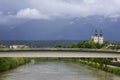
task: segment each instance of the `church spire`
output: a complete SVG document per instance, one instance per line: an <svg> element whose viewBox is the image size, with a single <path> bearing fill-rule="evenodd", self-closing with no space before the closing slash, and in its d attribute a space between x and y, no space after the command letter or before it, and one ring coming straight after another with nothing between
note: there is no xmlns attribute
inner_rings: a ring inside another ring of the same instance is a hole
<svg viewBox="0 0 120 80"><path fill-rule="evenodd" d="M100 31L99 42L101 44L105 43L104 42L104 39L102 29Z"/></svg>
<svg viewBox="0 0 120 80"><path fill-rule="evenodd" d="M102 30L100 30L100 31L100 35L102 38L103 34Z"/></svg>
<svg viewBox="0 0 120 80"><path fill-rule="evenodd" d="M98 36L97 32L97 28L95 31L95 36Z"/></svg>
<svg viewBox="0 0 120 80"><path fill-rule="evenodd" d="M91 38L95 43L103 44L104 43L104 39L102 29L100 31L99 36L97 30L96 28L95 33Z"/></svg>

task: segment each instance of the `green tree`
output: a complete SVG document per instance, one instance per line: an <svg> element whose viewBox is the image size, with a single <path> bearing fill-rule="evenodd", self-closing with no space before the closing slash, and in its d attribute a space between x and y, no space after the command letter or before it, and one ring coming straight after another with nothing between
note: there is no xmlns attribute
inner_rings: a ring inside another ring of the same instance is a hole
<svg viewBox="0 0 120 80"><path fill-rule="evenodd" d="M57 48L62 48L62 44L60 43L59 43L54 47Z"/></svg>
<svg viewBox="0 0 120 80"><path fill-rule="evenodd" d="M73 43L69 45L68 44L67 48L78 48L78 45L75 43Z"/></svg>
<svg viewBox="0 0 120 80"><path fill-rule="evenodd" d="M78 48L85 48L86 46L85 45L87 41L82 41L77 44Z"/></svg>
<svg viewBox="0 0 120 80"><path fill-rule="evenodd" d="M4 71L9 69L10 67L9 61L5 58L0 58L0 72Z"/></svg>
<svg viewBox="0 0 120 80"><path fill-rule="evenodd" d="M0 72L6 71L6 70L14 68L20 65L24 64L31 61L29 60L31 59L25 58L0 58Z"/></svg>

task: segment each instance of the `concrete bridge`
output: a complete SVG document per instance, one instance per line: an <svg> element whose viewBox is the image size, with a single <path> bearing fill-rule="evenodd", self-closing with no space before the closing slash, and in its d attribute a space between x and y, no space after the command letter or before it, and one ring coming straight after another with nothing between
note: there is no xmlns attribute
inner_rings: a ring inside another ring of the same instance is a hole
<svg viewBox="0 0 120 80"><path fill-rule="evenodd" d="M67 57L72 58L87 57L94 57L105 58L109 58L120 57L120 51L116 50L109 50L93 49L88 49L72 48L31 48L27 49L0 49L0 57Z"/></svg>

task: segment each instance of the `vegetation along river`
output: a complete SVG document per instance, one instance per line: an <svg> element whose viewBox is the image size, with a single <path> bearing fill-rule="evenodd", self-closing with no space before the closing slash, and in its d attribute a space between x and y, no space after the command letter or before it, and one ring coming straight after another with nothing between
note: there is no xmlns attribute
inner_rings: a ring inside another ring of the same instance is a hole
<svg viewBox="0 0 120 80"><path fill-rule="evenodd" d="M92 68L88 66L83 65L78 63L68 62L61 61L57 62L51 61L52 62L46 61L48 62L32 62L29 64L19 67L15 69L4 72L0 74L0 80L120 80L120 77L113 74L107 73L103 71L96 69Z"/></svg>

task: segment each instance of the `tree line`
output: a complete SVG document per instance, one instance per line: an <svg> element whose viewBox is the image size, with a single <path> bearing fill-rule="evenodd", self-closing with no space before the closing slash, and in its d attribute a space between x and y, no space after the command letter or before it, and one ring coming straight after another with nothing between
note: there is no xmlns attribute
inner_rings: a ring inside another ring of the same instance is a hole
<svg viewBox="0 0 120 80"><path fill-rule="evenodd" d="M107 49L118 49L119 47L118 43L110 41L107 41L102 44L96 43L91 39L92 40L86 41L82 41L78 43L73 42L73 43L70 44L65 47L64 48L82 48L95 49L102 49L100 48ZM54 47L57 48L63 48L61 43L59 43Z"/></svg>
<svg viewBox="0 0 120 80"><path fill-rule="evenodd" d="M6 71L10 69L15 68L26 63L30 62L30 58L0 58L0 72Z"/></svg>

